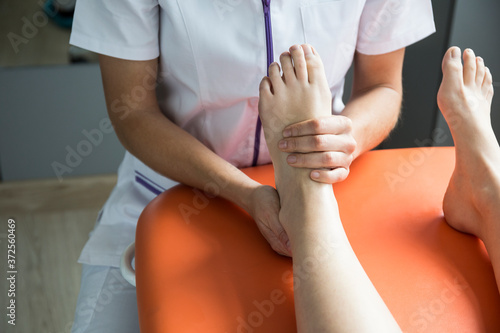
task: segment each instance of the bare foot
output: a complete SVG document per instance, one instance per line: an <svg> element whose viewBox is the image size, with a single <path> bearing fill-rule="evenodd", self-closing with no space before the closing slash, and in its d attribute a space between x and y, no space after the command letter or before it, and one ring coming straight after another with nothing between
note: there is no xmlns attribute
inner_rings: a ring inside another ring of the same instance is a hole
<svg viewBox="0 0 500 333"><path fill-rule="evenodd" d="M283 69L283 78L280 74L279 66L275 64L270 67L269 78L264 78L260 86L259 111L267 143L275 169L275 177L281 204L279 219L289 237L293 256L294 282L301 281L300 285L294 284L294 295L297 325L297 332L363 332L374 331L389 332L400 331L395 321L361 266L350 245L341 223L337 205L331 184L317 183L309 178L310 170L291 167L286 161L287 154L278 150L278 142L282 137L282 132L286 125L308 119L331 114L331 95L326 80L321 60L310 46L304 45L290 48L291 57L287 52L280 58ZM301 279L296 273L304 270L307 265L307 278Z"/></svg>
<svg viewBox="0 0 500 333"><path fill-rule="evenodd" d="M443 72L443 80L438 95L438 105L450 128L456 146L456 165L444 198L443 207L445 217L449 225L460 231L476 235L484 241L487 236L498 238L499 233L500 215L499 205L500 201L500 149L491 125L490 112L493 94L492 77L482 58L475 56L473 51L469 49L465 50L463 57L464 64L462 65L459 48L453 47L448 50L444 57L442 66Z"/></svg>
<svg viewBox="0 0 500 333"><path fill-rule="evenodd" d="M281 203L280 220L288 234L289 227L286 222L305 214L304 205L331 207L335 202L331 185L318 183L310 180L309 174L310 170L290 167L286 161L287 153L281 152L278 148L278 142L282 137L282 131L287 125L312 118L331 115L331 93L328 86L322 62L319 56L310 45L295 45L290 48L290 52L283 53L280 58L283 75L281 75L279 65L273 62L269 69L269 77L265 77L260 84L260 90L259 111L263 126L264 132L274 166L276 183ZM324 216L319 216L312 220L322 221L329 220ZM317 214L323 214L326 209L319 209Z"/></svg>

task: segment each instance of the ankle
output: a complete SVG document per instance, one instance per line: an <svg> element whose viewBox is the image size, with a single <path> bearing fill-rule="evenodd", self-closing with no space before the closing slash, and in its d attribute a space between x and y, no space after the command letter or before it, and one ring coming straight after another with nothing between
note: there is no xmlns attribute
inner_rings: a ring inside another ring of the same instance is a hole
<svg viewBox="0 0 500 333"><path fill-rule="evenodd" d="M309 179L295 182L279 188L281 208L279 218L288 234L295 231L299 233L303 232L307 229L311 229L310 231L320 230L326 226L336 224L341 225L337 203L332 188L330 184L324 184L315 182Z"/></svg>

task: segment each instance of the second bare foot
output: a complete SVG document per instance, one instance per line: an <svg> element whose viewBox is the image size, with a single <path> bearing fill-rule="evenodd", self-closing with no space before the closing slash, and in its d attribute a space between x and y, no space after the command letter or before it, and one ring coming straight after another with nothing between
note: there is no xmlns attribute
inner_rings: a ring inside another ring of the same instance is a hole
<svg viewBox="0 0 500 333"><path fill-rule="evenodd" d="M482 58L476 57L473 51L468 49L464 52L462 65L459 48L453 47L448 50L443 60L443 80L438 95L438 105L450 128L455 143L456 153L456 165L444 198L443 207L446 220L454 228L460 231L473 234L483 239L498 229L498 225L491 225L488 221L493 221L500 216L491 216L498 213L497 207L500 202L500 149L491 125L490 116L490 111L493 94L492 77Z"/></svg>

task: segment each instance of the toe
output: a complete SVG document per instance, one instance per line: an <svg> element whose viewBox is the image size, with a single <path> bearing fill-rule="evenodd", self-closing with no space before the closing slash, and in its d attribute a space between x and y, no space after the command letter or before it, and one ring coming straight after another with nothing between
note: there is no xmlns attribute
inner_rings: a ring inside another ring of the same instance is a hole
<svg viewBox="0 0 500 333"><path fill-rule="evenodd" d="M309 44L303 44L302 47L304 54L305 60L307 65L308 77L310 83L317 82L322 80L326 80L324 72L323 64L319 56Z"/></svg>
<svg viewBox="0 0 500 333"><path fill-rule="evenodd" d="M271 86L274 92L278 89L283 85L283 81L281 77L280 68L279 64L275 62L274 62L270 65L269 70L269 78L271 82Z"/></svg>
<svg viewBox="0 0 500 333"><path fill-rule="evenodd" d="M476 60L476 74L475 83L477 87L481 87L483 82L485 78L485 74L486 74L484 62L482 58L481 57L477 57Z"/></svg>
<svg viewBox="0 0 500 333"><path fill-rule="evenodd" d="M264 98L270 97L273 93L271 81L268 77L264 77L261 81L259 87L259 96L261 99Z"/></svg>
<svg viewBox="0 0 500 333"><path fill-rule="evenodd" d="M289 52L285 52L280 55L280 61L283 72L284 80L285 78L285 83L289 83L296 79L295 72L292 64L292 60L291 56Z"/></svg>
<svg viewBox="0 0 500 333"><path fill-rule="evenodd" d="M493 82L492 76L490 71L489 68L485 67L485 74L484 79L482 85L482 92L485 97L491 102L494 93Z"/></svg>
<svg viewBox="0 0 500 333"><path fill-rule="evenodd" d="M442 67L443 73L443 85L448 86L452 88L459 88L463 82L462 71L463 71L460 56L461 50L457 47L453 47L448 50L443 59Z"/></svg>
<svg viewBox="0 0 500 333"><path fill-rule="evenodd" d="M475 84L476 74L476 57L472 49L466 49L463 56L464 61L463 70L464 83L469 86Z"/></svg>
<svg viewBox="0 0 500 333"><path fill-rule="evenodd" d="M297 45L293 45L290 49L291 56L293 60L293 65L295 69L295 73L298 80L303 81L308 81L307 66L306 61L304 57L304 52L301 46Z"/></svg>

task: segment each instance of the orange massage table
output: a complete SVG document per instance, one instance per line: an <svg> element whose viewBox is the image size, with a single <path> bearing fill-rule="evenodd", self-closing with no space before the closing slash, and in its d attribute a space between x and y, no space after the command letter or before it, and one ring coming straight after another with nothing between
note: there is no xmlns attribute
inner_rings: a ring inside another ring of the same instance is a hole
<svg viewBox="0 0 500 333"><path fill-rule="evenodd" d="M413 148L368 152L354 162L347 180L334 186L344 227L354 250L365 270L404 332L500 332L500 299L490 261L482 243L476 237L458 232L447 225L442 214L442 200L454 166L454 148ZM141 332L201 332L205 333L250 332L288 333L296 332L291 273L292 261L275 253L261 235L250 216L238 207L223 199L209 197L186 186L178 186L160 195L147 206L139 220L136 234L135 257L138 308ZM272 165L245 169L246 174L262 183L274 185Z"/></svg>

